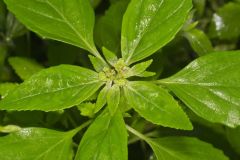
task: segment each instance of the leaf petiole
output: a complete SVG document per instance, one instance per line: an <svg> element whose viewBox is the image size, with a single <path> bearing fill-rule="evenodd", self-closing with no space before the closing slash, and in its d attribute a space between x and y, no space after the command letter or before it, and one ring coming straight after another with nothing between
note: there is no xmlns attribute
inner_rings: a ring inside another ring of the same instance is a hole
<svg viewBox="0 0 240 160"><path fill-rule="evenodd" d="M149 141L148 137L147 137L133 128L128 125L126 125L127 130L141 139L145 141Z"/></svg>

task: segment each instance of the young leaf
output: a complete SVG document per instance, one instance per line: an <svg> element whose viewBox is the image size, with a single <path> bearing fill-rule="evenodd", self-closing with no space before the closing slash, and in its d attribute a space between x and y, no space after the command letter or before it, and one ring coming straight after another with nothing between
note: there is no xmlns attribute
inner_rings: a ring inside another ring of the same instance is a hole
<svg viewBox="0 0 240 160"><path fill-rule="evenodd" d="M177 32L179 31L187 17L187 15L190 10L192 6L191 0L132 0L129 5L123 19L121 40L121 44L122 56L128 65L130 64L143 59L149 56L155 52L166 44L173 39Z"/></svg>
<svg viewBox="0 0 240 160"><path fill-rule="evenodd" d="M89 58L92 64L94 69L98 72L101 72L102 71L105 66L106 68L106 64L104 63L98 58L94 56L90 55L88 55Z"/></svg>
<svg viewBox="0 0 240 160"><path fill-rule="evenodd" d="M0 95L2 98L6 97L9 92L17 87L19 85L16 83L0 83Z"/></svg>
<svg viewBox="0 0 240 160"><path fill-rule="evenodd" d="M126 88L125 89L124 87L127 100L129 103L139 114L152 123L174 128L181 129L191 130L192 126L188 118L178 104L169 93L165 90L149 82L129 82Z"/></svg>
<svg viewBox="0 0 240 160"><path fill-rule="evenodd" d="M127 78L133 76L139 76L140 74L140 77L151 64L152 62L152 60L148 60L148 61L143 62L135 65L131 68L127 71L129 72L127 72L125 77Z"/></svg>
<svg viewBox="0 0 240 160"><path fill-rule="evenodd" d="M154 152L158 160L214 160L228 160L228 159L223 153L223 152L215 148L211 145L196 138L184 137L163 137L165 138L150 139L147 141L150 145Z"/></svg>
<svg viewBox="0 0 240 160"><path fill-rule="evenodd" d="M119 106L120 100L120 89L118 85L113 85L109 90L107 94L107 102L109 110L111 115L114 115L117 110Z"/></svg>
<svg viewBox="0 0 240 160"><path fill-rule="evenodd" d="M208 120L214 122L222 123L231 127L235 126L240 125L240 95L239 91L240 87L240 72L236 69L240 68L240 51L234 51L230 52L218 52L201 57L191 63L186 67L182 70L173 76L169 78L163 80L159 80L159 83L167 86L171 90L190 108L199 116Z"/></svg>
<svg viewBox="0 0 240 160"><path fill-rule="evenodd" d="M97 98L96 104L96 108L94 109L94 113L97 113L100 109L104 107L104 106L107 102L107 95L110 88L107 84L100 92Z"/></svg>
<svg viewBox="0 0 240 160"><path fill-rule="evenodd" d="M95 103L87 102L86 103L82 103L77 106L79 110L80 111L82 116L84 116L93 117L94 115Z"/></svg>
<svg viewBox="0 0 240 160"><path fill-rule="evenodd" d="M81 141L77 152L75 160L127 160L127 134L124 121L122 116L120 112L116 112L115 116L110 116L108 110L105 110L102 114L97 117L97 118L91 125L86 132Z"/></svg>
<svg viewBox="0 0 240 160"><path fill-rule="evenodd" d="M74 132L61 132L48 129L38 128L26 128L19 131L0 138L0 151L1 149L0 155L1 159L8 160L18 159L21 160L46 159L51 160L49 159L67 160L71 160L73 156L72 141L72 137L74 136Z"/></svg>
<svg viewBox="0 0 240 160"><path fill-rule="evenodd" d="M196 29L191 29L193 30L187 31L184 33L184 37L186 37L193 49L199 56L202 56L208 54L213 51L213 48L211 43L209 39L205 34L205 33L200 30Z"/></svg>
<svg viewBox="0 0 240 160"><path fill-rule="evenodd" d="M8 60L10 64L13 68L19 77L23 80L25 80L32 76L34 74L38 72L43 69L43 66L42 66L35 61L31 59L20 57L10 57Z"/></svg>
<svg viewBox="0 0 240 160"><path fill-rule="evenodd" d="M88 98L96 92L100 87L103 83L99 81L98 74L95 72L81 67L69 65L61 65L56 67L52 67L41 71L34 75L16 88L13 92L9 93L7 97L0 101L0 110L34 110L51 111L63 109L71 107L79 104Z"/></svg>
<svg viewBox="0 0 240 160"><path fill-rule="evenodd" d="M61 1L51 0L19 0L17 4L15 0L5 0L9 10L14 13L19 20L31 30L35 32L44 37L60 41L74 45L87 50L92 53L96 55L98 54L93 41L94 14L94 13L89 0L65 0Z"/></svg>
<svg viewBox="0 0 240 160"><path fill-rule="evenodd" d="M118 59L116 55L112 52L106 48L104 46L102 49L104 56L109 63L113 66L117 61Z"/></svg>

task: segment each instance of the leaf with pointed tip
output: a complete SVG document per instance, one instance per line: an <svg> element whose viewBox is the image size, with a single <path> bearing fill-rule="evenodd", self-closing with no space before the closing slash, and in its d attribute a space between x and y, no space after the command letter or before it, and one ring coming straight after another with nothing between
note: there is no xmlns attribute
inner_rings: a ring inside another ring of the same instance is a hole
<svg viewBox="0 0 240 160"><path fill-rule="evenodd" d="M17 4L15 0L4 0L9 10L14 13L17 18L25 25L31 30L35 32L44 37L60 41L74 45L87 50L95 55L98 54L93 41L94 14L94 13L89 0L61 0L63 1L55 0L18 0Z"/></svg>
<svg viewBox="0 0 240 160"><path fill-rule="evenodd" d="M171 41L183 25L192 6L191 0L132 0L129 5L123 19L122 29L121 42L122 57L128 65L138 61L143 59L149 56Z"/></svg>
<svg viewBox="0 0 240 160"><path fill-rule="evenodd" d="M15 90L9 93L7 97L0 101L0 110L34 110L51 111L63 109L71 107L79 104L95 93L100 87L103 83L98 79L98 74L95 72L81 67L69 65L60 65L60 66L48 68L41 71L34 75L16 88Z"/></svg>
<svg viewBox="0 0 240 160"><path fill-rule="evenodd" d="M16 159L23 160L44 159L48 160L52 159L65 160L71 160L73 156L72 139L75 133L74 131L66 132L61 132L48 129L40 128L24 128L19 131L0 138L0 151L1 149L0 155L1 159L8 160L12 160Z"/></svg>
<svg viewBox="0 0 240 160"><path fill-rule="evenodd" d="M94 56L90 55L88 55L89 58L93 66L93 67L97 72L101 72L105 66L106 67L107 67L105 63L104 63L98 58Z"/></svg>
<svg viewBox="0 0 240 160"><path fill-rule="evenodd" d="M109 89L110 88L106 85L100 92L97 98L96 104L96 108L94 109L94 113L96 113L104 107L104 106L107 102L107 96Z"/></svg>
<svg viewBox="0 0 240 160"><path fill-rule="evenodd" d="M106 48L104 46L102 49L104 57L106 58L107 62L111 64L113 66L118 60L117 56L112 52Z"/></svg>
<svg viewBox="0 0 240 160"><path fill-rule="evenodd" d="M34 74L38 72L43 69L43 66L42 66L35 61L31 59L27 58L19 57L10 57L8 60L10 64L13 68L19 77L23 80L25 80L32 76Z"/></svg>
<svg viewBox="0 0 240 160"><path fill-rule="evenodd" d="M125 88L124 87L127 100L132 107L143 117L147 120L155 124L163 125L163 126L181 129L191 130L192 128L191 122L190 122L188 118L184 112L178 104L168 92L162 88L161 88L156 85L149 82L136 82L132 81L134 82L129 82Z"/></svg>
<svg viewBox="0 0 240 160"><path fill-rule="evenodd" d="M109 90L107 94L107 104L111 115L114 115L117 110L119 106L120 100L120 89L118 85L113 85Z"/></svg>
<svg viewBox="0 0 240 160"><path fill-rule="evenodd" d="M139 63L135 65L129 69L125 76L127 78L133 76L139 76L140 74L140 77L151 64L153 60L147 60L149 61L144 61L146 62Z"/></svg>
<svg viewBox="0 0 240 160"><path fill-rule="evenodd" d="M150 145L154 152L158 160L214 160L229 160L223 153L222 151L215 148L211 145L196 138L188 137L163 137L165 138L150 139L147 141Z"/></svg>
<svg viewBox="0 0 240 160"><path fill-rule="evenodd" d="M159 80L159 83L166 86L175 93L176 96L178 97L190 108L199 116L209 121L214 122L222 123L231 127L240 125L240 92L239 94L240 86L240 72L236 69L240 67L240 51L231 51L227 52L218 52L207 55L199 58L194 61L182 70L173 76L163 80Z"/></svg>
<svg viewBox="0 0 240 160"><path fill-rule="evenodd" d="M208 37L207 37L203 31L197 29L194 29L187 31L184 33L184 37L186 37L193 49L199 56L202 56L210 53L213 52L213 48L211 42Z"/></svg>
<svg viewBox="0 0 240 160"><path fill-rule="evenodd" d="M75 160L127 160L127 133L124 121L122 116L120 112L116 112L115 116L110 116L108 110L104 110L103 113L98 116L94 122L93 122L84 135L81 141L76 155Z"/></svg>

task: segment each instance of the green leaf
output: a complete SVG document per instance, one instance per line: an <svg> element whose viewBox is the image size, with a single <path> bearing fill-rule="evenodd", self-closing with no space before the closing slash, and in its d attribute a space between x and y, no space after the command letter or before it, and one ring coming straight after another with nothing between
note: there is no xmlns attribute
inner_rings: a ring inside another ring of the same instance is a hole
<svg viewBox="0 0 240 160"><path fill-rule="evenodd" d="M101 109L102 109L107 102L107 95L110 88L107 84L100 92L97 98L96 105L96 109L95 107L94 113L96 113Z"/></svg>
<svg viewBox="0 0 240 160"><path fill-rule="evenodd" d="M112 52L106 48L104 46L102 49L104 57L106 58L107 62L111 64L113 67L114 65L118 60L118 57Z"/></svg>
<svg viewBox="0 0 240 160"><path fill-rule="evenodd" d="M19 57L10 57L8 60L10 64L13 68L19 77L23 80L25 80L29 78L34 74L38 72L43 69L43 66L42 66L35 61L31 59L27 58Z"/></svg>
<svg viewBox="0 0 240 160"><path fill-rule="evenodd" d="M98 53L95 47L93 40L94 14L94 13L89 0L65 0L61 1L55 0L19 0L17 4L15 0L5 0L9 10L14 13L19 20L31 30L35 32L44 37L60 41L74 45L87 50L93 54L98 55Z"/></svg>
<svg viewBox="0 0 240 160"><path fill-rule="evenodd" d="M127 64L130 64L143 59L149 56L158 50L172 40L176 34L181 28L185 21L190 10L192 6L191 0L132 0L129 5L123 19L121 41L121 45L122 55Z"/></svg>
<svg viewBox="0 0 240 160"><path fill-rule="evenodd" d="M1 98L2 98L6 97L8 93L17 87L19 85L16 83L0 83L0 92Z"/></svg>
<svg viewBox="0 0 240 160"><path fill-rule="evenodd" d="M60 66L48 68L41 71L34 75L16 88L13 92L9 93L7 97L0 101L0 110L34 110L51 111L63 109L71 107L80 103L87 99L97 91L103 83L99 81L97 73L88 69L76 66L68 65L60 65Z"/></svg>
<svg viewBox="0 0 240 160"><path fill-rule="evenodd" d="M110 116L108 110L105 110L102 114L98 116L96 120L93 122L84 135L79 146L76 156L75 160L127 160L127 134L124 121L122 116L120 112L116 112L115 116Z"/></svg>
<svg viewBox="0 0 240 160"><path fill-rule="evenodd" d="M232 147L233 147L238 154L240 154L240 141L239 137L240 133L240 127L236 127L238 128L226 128L226 132L227 138Z"/></svg>
<svg viewBox="0 0 240 160"><path fill-rule="evenodd" d="M169 93L165 90L149 82L129 82L125 88L124 87L125 91L126 97L130 105L142 116L147 120L155 124L163 125L163 126L181 129L191 130L192 126L189 120L186 115L178 104Z"/></svg>
<svg viewBox="0 0 240 160"><path fill-rule="evenodd" d="M194 51L200 56L202 56L208 54L213 51L213 48L211 43L209 39L205 34L203 31L197 29L193 29L189 31L187 31L184 33L184 37L186 37Z"/></svg>
<svg viewBox="0 0 240 160"><path fill-rule="evenodd" d="M93 117L94 115L95 103L87 102L86 103L82 103L77 106L80 111L82 116L84 116Z"/></svg>
<svg viewBox="0 0 240 160"><path fill-rule="evenodd" d="M26 128L19 131L0 138L0 151L1 149L0 155L1 159L8 160L12 160L17 159L21 160L46 159L51 160L49 159L67 160L71 160L73 156L72 142L72 138L75 132L61 132L48 129L38 128Z"/></svg>
<svg viewBox="0 0 240 160"><path fill-rule="evenodd" d="M1 0L0 1L0 32L5 29L5 25L6 17L7 12L6 7L3 1Z"/></svg>
<svg viewBox="0 0 240 160"><path fill-rule="evenodd" d="M101 72L105 66L106 67L107 67L105 63L104 63L98 58L94 56L90 55L88 55L89 58L93 66L93 67L97 72Z"/></svg>
<svg viewBox="0 0 240 160"><path fill-rule="evenodd" d="M184 137L163 137L165 138L150 139L147 141L150 145L154 152L158 160L228 160L228 159L223 153L223 152L215 148L211 145L196 138Z"/></svg>
<svg viewBox="0 0 240 160"><path fill-rule="evenodd" d="M0 132L5 133L9 133L19 131L22 129L18 126L14 125L8 125L6 126L0 126Z"/></svg>
<svg viewBox="0 0 240 160"><path fill-rule="evenodd" d="M146 73L145 71L151 64L153 60L149 60L141 63L139 63L135 65L131 68L129 69L125 76L127 78L133 76L139 76L143 75L144 71Z"/></svg>
<svg viewBox="0 0 240 160"><path fill-rule="evenodd" d="M108 9L103 16L100 17L96 23L94 35L96 43L96 45L100 48L102 48L104 46L115 53L118 53L120 50L121 29L123 15L126 9L128 2L128 0L121 0L111 5Z"/></svg>
<svg viewBox="0 0 240 160"><path fill-rule="evenodd" d="M107 94L107 100L108 108L110 112L111 115L114 115L117 110L119 106L120 100L120 87L117 85L113 85L109 90Z"/></svg>
<svg viewBox="0 0 240 160"><path fill-rule="evenodd" d="M208 120L208 121L222 123L231 127L235 126L240 125L240 92L239 94L240 86L240 72L236 69L240 67L240 51L228 52L218 52L204 56L194 61L182 70L173 76L169 78L163 80L159 80L159 84L160 83L167 86L171 90L190 108L199 116Z"/></svg>
<svg viewBox="0 0 240 160"><path fill-rule="evenodd" d="M1 68L4 64L5 60L5 58L7 54L8 49L6 45L4 45L0 44L0 70Z"/></svg>
<svg viewBox="0 0 240 160"><path fill-rule="evenodd" d="M226 40L237 39L240 35L240 29L239 31L240 24L239 17L235 15L240 15L240 4L232 2L229 2L217 11L213 16L212 22L210 26L210 36L214 38L217 37L218 37L221 39L228 39Z"/></svg>

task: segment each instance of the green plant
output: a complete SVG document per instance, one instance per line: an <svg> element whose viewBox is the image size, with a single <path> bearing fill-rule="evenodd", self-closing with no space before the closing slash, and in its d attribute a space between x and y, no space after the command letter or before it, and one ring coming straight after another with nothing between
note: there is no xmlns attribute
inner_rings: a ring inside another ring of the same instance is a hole
<svg viewBox="0 0 240 160"><path fill-rule="evenodd" d="M93 39L94 27L94 11L89 0L17 0L5 0L7 7L17 18L25 26L42 37L67 43L85 50L90 53L89 58L94 70L81 66L63 64L45 69L34 61L25 58L15 57L9 57L9 63L24 82L20 84L10 83L2 83L0 86L2 98L0 102L0 110L10 111L42 111L54 114L48 117L48 123L62 119L62 114L69 116L75 129L63 132L39 127L22 128L14 125L3 126L0 130L10 134L0 138L0 158L4 160L12 159L45 159L49 160L56 159L73 159L74 154L73 147L79 140L73 142L72 138L83 135L82 129L90 125L82 137L75 156L75 160L90 160L94 159L105 160L128 160L128 130L130 135L130 143L140 140L147 142L155 153L153 159L164 160L183 159L181 160L206 159L224 160L228 158L222 152L211 145L196 138L184 136L171 136L156 138L156 133L145 134L140 132L145 130L145 124L149 126L148 130L154 130L158 125L181 130L192 130L193 126L186 113L190 116L196 114L202 123L218 123L233 128L240 125L240 95L239 91L240 77L240 51L223 51L213 52L213 48L207 36L201 31L196 28L197 23L192 22L189 14L192 7L192 0L136 0L115 2L104 18L100 19L96 25L100 25L111 21L111 15L116 15L116 19L120 19L124 13L122 23L110 24L106 25L103 32L95 31L98 37L104 36L111 32L110 38L106 41L96 38L97 43L101 50L101 54L96 47ZM153 54L159 51L164 46L174 39L178 32L188 40L195 51L201 56L177 73L166 78L157 79L160 73L161 66L155 71L146 71L154 61ZM85 120L79 127L69 114L64 114L66 109L71 107L80 110L82 115L90 117L95 119ZM119 51L119 39L115 38L121 32L121 48Z"/></svg>

